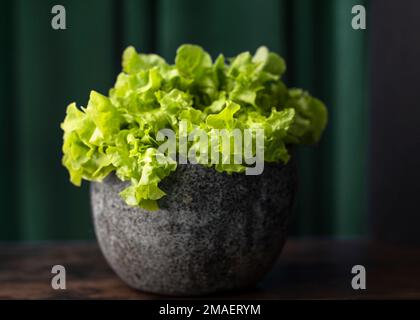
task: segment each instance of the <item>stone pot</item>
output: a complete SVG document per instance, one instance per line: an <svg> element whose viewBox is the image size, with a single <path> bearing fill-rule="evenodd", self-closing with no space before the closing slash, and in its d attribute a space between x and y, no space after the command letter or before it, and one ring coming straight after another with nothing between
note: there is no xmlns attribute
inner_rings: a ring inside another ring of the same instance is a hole
<svg viewBox="0 0 420 320"><path fill-rule="evenodd" d="M268 272L276 260L285 242L288 221L291 213L296 191L296 167L291 161L288 165L270 165L266 163L263 173L258 176L247 176L243 174L234 174L230 175L197 165L179 165L177 170L164 180L160 186L168 194L159 201L160 210L153 212L149 212L140 208L126 205L118 193L127 185L112 174L101 183L95 182L91 184L91 202L96 235L101 249L107 261L120 278L132 287L143 291L166 295L183 296L201 295L216 292L253 286Z"/></svg>

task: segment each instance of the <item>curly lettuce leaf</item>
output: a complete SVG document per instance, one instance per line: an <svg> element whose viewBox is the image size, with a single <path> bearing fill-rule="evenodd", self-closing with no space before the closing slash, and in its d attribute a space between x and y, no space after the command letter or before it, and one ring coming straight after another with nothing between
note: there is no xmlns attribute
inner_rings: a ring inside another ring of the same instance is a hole
<svg viewBox="0 0 420 320"><path fill-rule="evenodd" d="M113 171L120 180L130 182L120 194L127 204L150 210L158 210L158 201L167 194L159 186L160 182L177 169L177 160L159 151L164 142L156 136L161 129L171 129L176 133L177 151L181 149L179 139L181 134L189 135L199 129L202 134L187 142L188 149L193 152L196 163L213 168L219 172L244 172L248 166L243 162L235 164L234 160L244 158L243 151L234 144L235 133L248 129L264 129L264 161L287 163L290 158L288 147L293 144L313 144L319 141L327 123L327 110L322 102L300 89L289 89L281 79L286 69L285 60L265 47L260 47L254 55L244 52L228 60L220 54L214 62L208 53L199 46L187 44L178 48L174 64L169 64L158 55L138 53L133 47L128 47L123 53L122 70L108 96L92 91L86 108L78 108L74 102L67 107L66 116L61 126L63 132L63 155L62 162L70 174L70 182L79 186L83 180L101 181ZM232 143L226 147L218 135L221 130ZM255 155L255 134L248 143L252 143L252 156ZM210 154L215 154L220 161L208 162ZM181 133L180 124L186 122L186 126ZM207 146L204 141L212 142Z"/></svg>

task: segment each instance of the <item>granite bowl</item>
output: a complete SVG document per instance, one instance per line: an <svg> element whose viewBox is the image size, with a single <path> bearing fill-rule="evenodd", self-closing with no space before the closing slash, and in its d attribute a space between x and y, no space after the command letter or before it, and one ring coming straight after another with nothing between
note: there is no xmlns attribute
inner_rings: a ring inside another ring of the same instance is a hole
<svg viewBox="0 0 420 320"><path fill-rule="evenodd" d="M177 170L163 181L160 186L168 194L159 201L160 210L152 212L136 207L130 207L120 198L119 193L127 184L112 174L102 182L91 183L91 201L95 231L101 249L107 261L120 278L130 286L143 291L175 296L193 296L253 286L268 272L276 260L286 240L287 226L292 210L296 188L296 167L291 161L288 165L266 165L262 174L257 176L247 176L243 174L226 174L198 165L179 165Z"/></svg>

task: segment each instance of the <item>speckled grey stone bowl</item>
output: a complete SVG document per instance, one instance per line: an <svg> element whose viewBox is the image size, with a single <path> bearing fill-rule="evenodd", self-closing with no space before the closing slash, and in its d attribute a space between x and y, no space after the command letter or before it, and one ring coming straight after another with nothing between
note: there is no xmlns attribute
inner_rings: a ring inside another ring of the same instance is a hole
<svg viewBox="0 0 420 320"><path fill-rule="evenodd" d="M139 208L126 205L118 194L126 185L113 175L109 176L103 183L91 183L91 202L96 235L103 254L115 272L130 286L144 291L167 295L184 296L198 295L253 286L269 271L283 247L286 237L286 228L292 209L294 196L296 191L296 169L292 162L287 165L266 165L263 174L258 176L247 176L243 174L226 175L198 165L180 165L176 171L161 183L161 188L168 193L159 203L160 209L154 212L149 212Z"/></svg>

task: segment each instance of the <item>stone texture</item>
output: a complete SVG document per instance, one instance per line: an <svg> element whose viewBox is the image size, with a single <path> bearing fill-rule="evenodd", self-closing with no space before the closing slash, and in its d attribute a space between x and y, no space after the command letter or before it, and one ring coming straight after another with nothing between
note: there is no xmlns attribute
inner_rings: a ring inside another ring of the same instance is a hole
<svg viewBox="0 0 420 320"><path fill-rule="evenodd" d="M116 273L130 286L144 291L169 295L198 295L255 285L272 266L279 254L285 242L287 225L291 212L296 191L296 168L291 162L288 166L266 164L263 174L258 176L247 176L243 174L226 175L198 165L180 165L176 172L162 182L161 187L168 195L159 201L160 210L151 213L137 207L130 207L125 204L118 194L126 184L118 180L114 175L110 175L103 183L91 183L91 200L96 235L103 254Z"/></svg>

